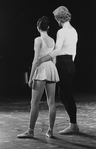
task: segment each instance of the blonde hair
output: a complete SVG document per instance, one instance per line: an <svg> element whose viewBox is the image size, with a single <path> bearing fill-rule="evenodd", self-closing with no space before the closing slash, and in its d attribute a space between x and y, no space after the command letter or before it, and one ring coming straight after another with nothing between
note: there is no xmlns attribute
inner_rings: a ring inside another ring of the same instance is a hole
<svg viewBox="0 0 96 149"><path fill-rule="evenodd" d="M67 22L65 21L70 21L71 19L71 14L68 9L64 6L61 6L59 7L53 11L54 16L56 20L61 22L62 23Z"/></svg>

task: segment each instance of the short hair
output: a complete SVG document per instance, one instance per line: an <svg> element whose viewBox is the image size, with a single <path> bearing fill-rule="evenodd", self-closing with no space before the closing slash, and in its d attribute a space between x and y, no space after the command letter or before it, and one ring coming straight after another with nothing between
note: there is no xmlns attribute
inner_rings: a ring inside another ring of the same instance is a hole
<svg viewBox="0 0 96 149"><path fill-rule="evenodd" d="M40 30L45 31L47 31L49 26L49 18L45 16L42 16L37 22L37 26Z"/></svg>
<svg viewBox="0 0 96 149"><path fill-rule="evenodd" d="M68 9L64 6L61 6L59 7L53 11L54 16L56 20L62 22L60 23L65 23L66 21L70 21L71 19L71 14Z"/></svg>

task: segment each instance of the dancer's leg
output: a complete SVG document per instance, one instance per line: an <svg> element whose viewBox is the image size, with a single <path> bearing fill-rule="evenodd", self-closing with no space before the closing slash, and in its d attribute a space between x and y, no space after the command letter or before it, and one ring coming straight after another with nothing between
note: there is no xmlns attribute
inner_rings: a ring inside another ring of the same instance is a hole
<svg viewBox="0 0 96 149"><path fill-rule="evenodd" d="M53 129L56 115L55 101L55 91L56 83L47 83L46 86L46 90L47 100L49 108L49 127L48 131L46 135L49 137L51 137L53 134Z"/></svg>
<svg viewBox="0 0 96 149"><path fill-rule="evenodd" d="M75 73L75 67L74 63L70 58L70 57L65 58L61 56L59 60L57 59L58 60L57 63L58 64L57 67L60 79L59 86L60 84L60 89L62 90L63 96L60 97L62 98L60 98L63 104L64 105L69 116L71 125L70 125L66 131L65 130L60 132L60 133L71 132L69 131L74 132L79 131L77 125L77 109L75 101L73 96L72 83L73 77Z"/></svg>
<svg viewBox="0 0 96 149"><path fill-rule="evenodd" d="M45 82L43 81L37 81L36 84L37 82L38 90L33 90L32 88L32 96L31 105L30 118L29 128L33 130L34 130L36 119L37 121L39 106L39 102L42 96L44 90L45 84Z"/></svg>
<svg viewBox="0 0 96 149"><path fill-rule="evenodd" d="M62 84L62 80L60 84L62 92L64 93L62 97L61 98L62 103L64 104L67 111L70 119L70 123L69 127L59 132L61 134L76 133L80 130L79 129L77 125L77 118L76 120L77 110L76 105L73 95L72 91L70 87L71 87L71 83L68 82L68 80L66 84L66 79L65 82L64 80L65 84ZM65 98L62 98L63 97Z"/></svg>
<svg viewBox="0 0 96 149"><path fill-rule="evenodd" d="M72 85L69 77L69 81L67 77L67 81L64 79L60 81L61 94L62 92L63 94L63 96L61 96L61 100L65 107L69 116L70 120L71 123L76 124L77 122L76 116L77 112L77 109L74 97L73 98L72 86L71 88Z"/></svg>
<svg viewBox="0 0 96 149"><path fill-rule="evenodd" d="M55 120L56 113L55 102L55 88L56 84L54 83L47 83L46 86L47 102L48 102L49 110L49 128L52 129L53 129Z"/></svg>
<svg viewBox="0 0 96 149"><path fill-rule="evenodd" d="M44 90L45 84L45 82L43 81L37 81L35 82L36 84L36 90L33 90L32 88L32 96L31 105L30 118L29 127L27 131L22 134L21 134L16 137L21 138L33 138L34 136L34 129L36 121L38 116L39 102L42 96Z"/></svg>

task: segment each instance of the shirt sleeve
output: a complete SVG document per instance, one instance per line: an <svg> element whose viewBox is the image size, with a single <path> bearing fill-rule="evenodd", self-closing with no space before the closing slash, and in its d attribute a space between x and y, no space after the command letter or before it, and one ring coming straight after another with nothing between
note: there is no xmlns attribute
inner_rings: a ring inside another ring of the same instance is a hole
<svg viewBox="0 0 96 149"><path fill-rule="evenodd" d="M62 33L62 30L59 30L57 33L56 45L55 50L50 53L49 55L53 58L59 55L60 55L62 48L62 47L64 40L64 30Z"/></svg>

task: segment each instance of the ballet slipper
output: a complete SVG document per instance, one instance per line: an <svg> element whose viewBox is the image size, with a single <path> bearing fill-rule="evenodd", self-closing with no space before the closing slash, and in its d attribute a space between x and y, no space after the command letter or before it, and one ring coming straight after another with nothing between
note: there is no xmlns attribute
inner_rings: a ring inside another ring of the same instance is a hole
<svg viewBox="0 0 96 149"><path fill-rule="evenodd" d="M34 136L34 131L29 131L29 130L21 134L17 135L17 138L33 138Z"/></svg>
<svg viewBox="0 0 96 149"><path fill-rule="evenodd" d="M59 131L59 134L63 134L61 135L66 134L75 134L79 132L79 128L78 128L77 124L71 124L70 126L63 130Z"/></svg>
<svg viewBox="0 0 96 149"><path fill-rule="evenodd" d="M46 134L46 135L48 138L52 138L53 136L53 131L50 129L49 128Z"/></svg>

